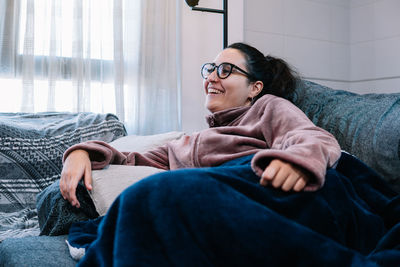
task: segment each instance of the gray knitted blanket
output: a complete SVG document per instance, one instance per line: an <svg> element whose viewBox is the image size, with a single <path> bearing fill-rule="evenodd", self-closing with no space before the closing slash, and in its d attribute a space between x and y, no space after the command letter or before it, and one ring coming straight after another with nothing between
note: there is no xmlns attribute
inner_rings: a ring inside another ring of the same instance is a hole
<svg viewBox="0 0 400 267"><path fill-rule="evenodd" d="M23 113L0 113L0 240L10 236L18 236L30 232L36 234L38 233L37 213L35 208L36 202L36 195L48 186L60 178L62 166L62 155L69 146L83 141L96 139L109 142L126 135L124 126L115 115L110 114L46 112L33 114Z"/></svg>

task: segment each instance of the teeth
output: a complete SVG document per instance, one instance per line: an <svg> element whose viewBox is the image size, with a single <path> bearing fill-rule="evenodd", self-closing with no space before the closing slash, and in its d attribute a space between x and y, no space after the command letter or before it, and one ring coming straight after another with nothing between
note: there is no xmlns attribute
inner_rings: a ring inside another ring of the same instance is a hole
<svg viewBox="0 0 400 267"><path fill-rule="evenodd" d="M210 93L215 94L221 94L222 92L218 90L210 88L208 90L209 95Z"/></svg>

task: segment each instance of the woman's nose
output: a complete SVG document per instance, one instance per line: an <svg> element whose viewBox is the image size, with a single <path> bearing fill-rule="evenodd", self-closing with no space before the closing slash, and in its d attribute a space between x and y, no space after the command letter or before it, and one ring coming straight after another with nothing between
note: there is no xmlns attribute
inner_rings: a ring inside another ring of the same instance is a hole
<svg viewBox="0 0 400 267"><path fill-rule="evenodd" d="M218 79L217 70L218 69L214 69L214 71L208 75L207 79L210 81L216 81Z"/></svg>

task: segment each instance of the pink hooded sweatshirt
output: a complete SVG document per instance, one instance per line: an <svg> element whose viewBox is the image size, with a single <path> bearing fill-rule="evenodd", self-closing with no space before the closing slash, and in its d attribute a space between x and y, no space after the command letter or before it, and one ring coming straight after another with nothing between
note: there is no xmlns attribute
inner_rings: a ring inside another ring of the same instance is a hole
<svg viewBox="0 0 400 267"><path fill-rule="evenodd" d="M110 164L137 165L149 166L169 170L185 168L217 166L225 162L250 154L255 154L251 163L253 171L260 177L271 159L277 158L298 165L312 173L314 177L305 188L306 191L314 191L323 186L327 167L333 166L341 155L341 149L335 138L328 132L314 125L301 110L285 99L271 95L264 95L250 107L237 107L213 113L206 118L209 124L210 128L189 135L185 135L160 147L142 154L137 152L121 152L104 142L100 141L89 141L72 146L64 154L63 161L73 150L82 149L88 151L92 164L92 169L101 169Z"/></svg>

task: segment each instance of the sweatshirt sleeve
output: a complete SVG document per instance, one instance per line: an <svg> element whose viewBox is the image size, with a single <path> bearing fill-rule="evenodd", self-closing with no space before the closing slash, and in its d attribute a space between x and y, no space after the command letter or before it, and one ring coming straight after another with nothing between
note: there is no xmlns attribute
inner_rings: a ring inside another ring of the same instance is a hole
<svg viewBox="0 0 400 267"><path fill-rule="evenodd" d="M259 126L269 148L257 152L252 160L252 168L260 177L263 172L271 160L277 158L297 165L307 170L312 173L314 177L305 188L306 191L314 191L323 186L325 179L326 169L333 166L339 158L341 154L341 150L339 144L332 134L314 125L300 109L285 99L275 97L260 108L261 125Z"/></svg>
<svg viewBox="0 0 400 267"><path fill-rule="evenodd" d="M153 167L167 170L169 169L168 150L167 145L162 146L150 151L144 153L132 152L120 152L110 145L102 141L88 141L71 146L65 151L63 157L63 163L70 153L76 150L81 149L87 151L89 154L93 170L100 169L105 167L110 164L123 165L132 165L149 166Z"/></svg>

